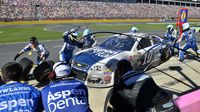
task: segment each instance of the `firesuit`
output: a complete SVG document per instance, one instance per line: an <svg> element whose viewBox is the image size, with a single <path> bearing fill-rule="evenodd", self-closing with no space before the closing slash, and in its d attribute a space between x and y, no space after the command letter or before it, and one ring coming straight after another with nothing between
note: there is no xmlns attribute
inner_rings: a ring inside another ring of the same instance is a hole
<svg viewBox="0 0 200 112"><path fill-rule="evenodd" d="M198 49L196 39L194 35L194 31L190 29L189 28L189 24L188 23L184 23L183 26L184 27L182 28L186 30L183 30L183 32L179 40L178 41L178 42L182 42L185 44L182 46L183 52L182 49L179 53L179 60L182 61L184 60L184 54L185 52L183 51L186 51L191 48L193 50L194 50L196 53ZM186 28L183 28L185 27L186 25Z"/></svg>
<svg viewBox="0 0 200 112"><path fill-rule="evenodd" d="M83 43L78 41L77 38L78 34L76 30L76 32L68 32L68 31L63 34L64 43L61 50L60 51L60 61L68 63L70 62L73 55L73 52L76 46L79 48L82 48L83 47Z"/></svg>
<svg viewBox="0 0 200 112"><path fill-rule="evenodd" d="M33 87L29 85L17 82L12 81L12 82L5 84L1 86L0 87L0 111L3 112L40 112L44 109L43 108L41 97L41 93L38 90Z"/></svg>

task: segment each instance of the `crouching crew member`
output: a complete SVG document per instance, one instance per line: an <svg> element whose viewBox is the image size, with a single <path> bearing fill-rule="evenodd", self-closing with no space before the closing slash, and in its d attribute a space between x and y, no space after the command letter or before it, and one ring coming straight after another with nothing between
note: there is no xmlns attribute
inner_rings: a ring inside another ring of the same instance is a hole
<svg viewBox="0 0 200 112"><path fill-rule="evenodd" d="M31 37L30 40L31 41L27 44L29 45L27 45L18 53L17 54L14 58L14 61L21 55L24 53L32 50L37 52L38 53L37 60L37 64L39 64L46 60L48 58L49 54L49 52L46 47L42 44L38 42L36 37Z"/></svg>
<svg viewBox="0 0 200 112"><path fill-rule="evenodd" d="M65 63L59 62L57 63L55 63L53 67L53 71L49 73L49 78L51 82L45 87L42 90L42 98L45 110L45 111L50 112L91 112L89 105L88 98L88 91L86 86L81 82L80 82L73 78L70 78L71 69L69 65Z"/></svg>
<svg viewBox="0 0 200 112"><path fill-rule="evenodd" d="M24 83L20 83L19 80L22 74L22 66L19 64L15 62L9 62L2 67L2 74L4 82L6 82L4 85L0 86L0 111L3 112L42 112L43 108L42 102L41 95L40 91L39 91L33 87Z"/></svg>

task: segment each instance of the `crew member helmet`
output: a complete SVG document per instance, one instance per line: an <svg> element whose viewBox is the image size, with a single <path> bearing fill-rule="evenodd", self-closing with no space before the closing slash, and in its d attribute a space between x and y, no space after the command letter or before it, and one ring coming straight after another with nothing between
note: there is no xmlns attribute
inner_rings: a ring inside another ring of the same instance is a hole
<svg viewBox="0 0 200 112"><path fill-rule="evenodd" d="M138 31L138 28L134 27L132 27L131 31L135 33L136 32Z"/></svg>
<svg viewBox="0 0 200 112"><path fill-rule="evenodd" d="M167 30L168 29L171 31L173 28L173 24L172 26L171 24L167 26Z"/></svg>
<svg viewBox="0 0 200 112"><path fill-rule="evenodd" d="M189 23L185 23L182 25L182 29L185 30L189 28L190 27Z"/></svg>
<svg viewBox="0 0 200 112"><path fill-rule="evenodd" d="M35 44L33 43L37 43L37 38L33 36L33 37L30 38L30 43Z"/></svg>

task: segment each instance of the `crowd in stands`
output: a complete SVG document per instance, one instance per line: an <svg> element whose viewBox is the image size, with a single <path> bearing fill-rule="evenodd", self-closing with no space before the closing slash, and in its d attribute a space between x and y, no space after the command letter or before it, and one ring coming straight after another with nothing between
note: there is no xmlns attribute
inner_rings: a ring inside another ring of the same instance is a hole
<svg viewBox="0 0 200 112"><path fill-rule="evenodd" d="M1 3L0 10L0 15L1 19L7 18L18 19L30 19L30 18L34 19L38 18L51 19L78 18L156 18L177 17L178 10L182 7L178 6L172 5L148 4L144 4L136 3L138 4L128 3L122 3L100 2L96 2L80 1L56 0L47 0L49 1L43 0L5 0ZM189 11L189 17L192 18L199 18L200 7L188 7Z"/></svg>

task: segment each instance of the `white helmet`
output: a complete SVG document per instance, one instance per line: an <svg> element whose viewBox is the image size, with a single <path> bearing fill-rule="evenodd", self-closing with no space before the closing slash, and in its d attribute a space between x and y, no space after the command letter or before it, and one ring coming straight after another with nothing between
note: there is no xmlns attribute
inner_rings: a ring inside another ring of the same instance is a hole
<svg viewBox="0 0 200 112"><path fill-rule="evenodd" d="M167 30L168 29L172 30L173 28L173 24L172 26L171 24L167 26Z"/></svg>
<svg viewBox="0 0 200 112"><path fill-rule="evenodd" d="M69 65L65 63L61 62L58 62L53 65L53 69L57 77L65 77L70 75L71 71L71 69Z"/></svg>
<svg viewBox="0 0 200 112"><path fill-rule="evenodd" d="M185 23L182 25L182 29L185 30L189 28L190 27L189 23Z"/></svg>
<svg viewBox="0 0 200 112"><path fill-rule="evenodd" d="M77 31L70 34L72 35L72 36L76 38L78 36L78 32Z"/></svg>
<svg viewBox="0 0 200 112"><path fill-rule="evenodd" d="M83 33L83 36L87 35L91 32L90 31L89 29L85 29Z"/></svg>
<svg viewBox="0 0 200 112"><path fill-rule="evenodd" d="M131 31L135 33L136 32L138 31L138 28L134 27L132 27Z"/></svg>

